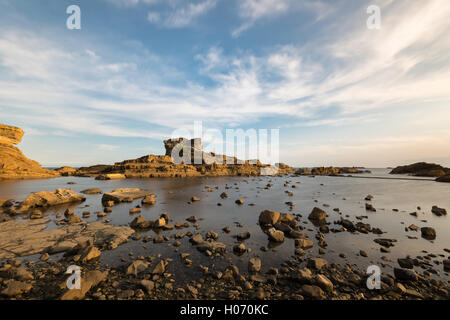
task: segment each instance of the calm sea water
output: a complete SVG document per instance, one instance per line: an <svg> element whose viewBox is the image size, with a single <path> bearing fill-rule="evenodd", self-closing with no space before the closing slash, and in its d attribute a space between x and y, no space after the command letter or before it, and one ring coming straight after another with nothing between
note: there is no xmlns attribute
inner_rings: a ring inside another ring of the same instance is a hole
<svg viewBox="0 0 450 320"><path fill-rule="evenodd" d="M225 177L177 178L136 180L98 181L91 178L65 177L43 180L13 181L0 181L0 198L11 198L19 201L24 199L29 193L63 187L72 189L77 192L88 188L99 187L105 192L118 188L140 188L148 190L157 196L157 205L142 208L142 214L145 218L155 220L161 213L168 213L173 222L184 222L187 217L196 215L203 234L210 230L218 232L220 241L228 245L227 259L210 258L194 250L187 237L181 240L182 244L177 253L174 247L169 246L174 240L161 244L146 243L131 240L117 249L103 252L101 259L103 263L111 265L127 264L122 258L128 259L131 251L135 257L161 254L165 258L173 258L173 262L169 264L169 272L175 273L175 279L187 280L201 276L197 265L221 267L233 262L242 270L246 270L249 257L259 256L263 263L263 270L278 266L295 254L294 240L290 239L264 253L260 248L269 244L267 238L257 224L259 213L265 209L301 214L304 222L314 206L322 207L330 216L328 222L334 222L342 216L357 223L356 216L369 216L362 221L387 232L380 236L372 234L352 234L347 232L326 234L328 245L327 252L323 257L329 261L342 265L346 263L355 264L364 269L373 264L380 265L382 255L389 257L392 261L382 268L384 272L392 273L393 267L397 267L397 258L423 256L423 250L436 254L440 265L434 266L439 273L436 278L450 280L443 270L442 260L449 257L444 248L450 248L450 216L438 217L431 213L431 206L436 205L450 210L450 185L427 180L394 180L362 178L317 176L313 178L304 176L300 177L258 177L253 178ZM141 200L117 205L107 217L115 225L127 225L135 218L128 213L130 208L135 207ZM80 216L82 211L90 211L92 216L85 221L97 221L94 211L101 211L101 195L86 195L87 201L73 207ZM239 258L232 253L232 246L238 242L234 236L246 230L251 231L251 238L243 242L253 250ZM431 242L420 237L420 232L405 232L405 227L412 224L422 227L427 225L436 229L437 239ZM397 239L396 245L391 248L391 253L380 253L380 246L373 241L378 237ZM55 228L56 213L65 211L65 206L49 209L45 213L52 221L48 223L48 228ZM384 177L393 178L386 169L372 169L372 173L361 175L365 177ZM181 252L189 252L194 263L190 269L183 265L179 256ZM365 211L364 198L369 194L374 196L372 203L378 212ZM304 230L315 243L316 229L309 223L302 225L315 231ZM170 236L179 232L196 231L194 227L180 230L164 231L163 235ZM307 251L306 257L318 256L318 245ZM362 248L370 255L367 259L357 255ZM193 195L200 197L202 201L187 204ZM232 232L226 235L221 229L230 225ZM245 205L235 205L235 199L245 199ZM288 180L290 186L297 183L300 188L283 187ZM294 209L289 212L288 201L296 203ZM222 199L218 196L226 190L228 199ZM214 188L214 192L206 192L205 185ZM148 231L141 234L155 236L155 231ZM288 197L285 190L293 191L294 197ZM339 208L343 215L333 212L332 208ZM273 185L269 190L263 189L269 182ZM416 211L420 214L417 218L409 214ZM348 258L340 258L339 253L344 253ZM243 223L243 228L237 227L235 223ZM419 239L407 239L408 234ZM75 185L67 185L72 180ZM223 206L216 206L219 201ZM226 184L231 188L225 189Z"/></svg>

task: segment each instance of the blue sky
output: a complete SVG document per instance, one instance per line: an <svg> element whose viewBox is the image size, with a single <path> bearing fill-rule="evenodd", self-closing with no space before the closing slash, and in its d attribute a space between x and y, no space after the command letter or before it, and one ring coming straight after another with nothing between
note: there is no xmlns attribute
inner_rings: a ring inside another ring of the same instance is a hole
<svg viewBox="0 0 450 320"><path fill-rule="evenodd" d="M280 160L295 166L317 166L321 165L382 167L424 160L450 165L450 19L450 2L446 0L415 1L411 0L330 1L272 0L110 0L81 1L45 0L40 1L0 0L0 122L21 127L26 133L20 147L27 156L47 166L71 165L75 166L114 162L150 154L164 154L162 139L170 137L175 129L191 128L196 120L203 121L203 127L222 130L229 128L280 129ZM366 27L367 7L374 4L381 8L381 30L370 30ZM74 3L81 8L81 30L68 30L66 8Z"/></svg>

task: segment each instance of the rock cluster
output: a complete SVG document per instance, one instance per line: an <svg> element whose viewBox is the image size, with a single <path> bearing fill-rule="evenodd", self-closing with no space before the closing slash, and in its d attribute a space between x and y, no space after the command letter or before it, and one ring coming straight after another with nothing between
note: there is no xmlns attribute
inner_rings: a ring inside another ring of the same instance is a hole
<svg viewBox="0 0 450 320"><path fill-rule="evenodd" d="M242 161L235 158L202 151L201 139L196 139L188 140L183 138L164 140L166 155L162 156L156 155L148 155L135 159L118 162L110 166L98 166L78 169L73 175L82 176L94 176L98 179L129 178L179 177L208 176L257 176L267 174L284 174L293 172L295 171L285 164L280 164L276 167L262 164L258 161ZM173 154L177 155L177 159L172 158Z"/></svg>

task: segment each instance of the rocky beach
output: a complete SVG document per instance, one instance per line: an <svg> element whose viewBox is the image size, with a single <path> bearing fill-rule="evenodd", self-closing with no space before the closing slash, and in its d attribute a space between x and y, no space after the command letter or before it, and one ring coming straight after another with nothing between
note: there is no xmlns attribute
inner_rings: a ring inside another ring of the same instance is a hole
<svg viewBox="0 0 450 320"><path fill-rule="evenodd" d="M150 155L113 164L79 168L65 167L54 170L43 169L38 163L25 157L15 145L21 141L23 130L0 124L0 299L73 300L77 299L114 300L172 299L293 300L449 300L450 242L448 215L450 184L445 183L450 170L438 165L422 163L388 170L347 167L293 168L285 164L269 165L203 152L200 140L174 139L164 140L166 155ZM187 162L176 164L171 156L175 147L193 156L200 153L202 161L198 164ZM81 288L67 289L70 265L81 269ZM375 265L381 270L379 286L373 290L369 285L371 273L366 270Z"/></svg>

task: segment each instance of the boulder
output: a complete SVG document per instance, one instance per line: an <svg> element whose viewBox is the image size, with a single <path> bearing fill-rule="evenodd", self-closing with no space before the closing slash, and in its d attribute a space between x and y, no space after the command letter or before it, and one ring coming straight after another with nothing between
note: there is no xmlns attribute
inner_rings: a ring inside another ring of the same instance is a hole
<svg viewBox="0 0 450 320"><path fill-rule="evenodd" d="M258 258L250 258L249 261L248 267L248 271L251 273L256 273L260 271L261 269L261 260Z"/></svg>
<svg viewBox="0 0 450 320"><path fill-rule="evenodd" d="M259 219L259 223L261 226L270 225L274 226L278 221L280 217L280 214L281 213L270 210L264 210L264 211L260 213Z"/></svg>
<svg viewBox="0 0 450 320"><path fill-rule="evenodd" d="M136 229L147 229L153 227L153 222L151 221L146 220L144 217L140 216L137 216L130 224L131 228Z"/></svg>
<svg viewBox="0 0 450 320"><path fill-rule="evenodd" d="M87 292L88 292L102 282L106 280L108 273L107 271L103 272L97 270L93 271L88 271L81 279L81 289L70 289L61 296L61 300L79 300L84 298Z"/></svg>
<svg viewBox="0 0 450 320"><path fill-rule="evenodd" d="M127 275L132 275L137 276L138 274L144 272L148 267L149 265L150 264L142 260L137 260L135 261L134 261L127 267L126 272Z"/></svg>
<svg viewBox="0 0 450 320"><path fill-rule="evenodd" d="M284 240L284 233L281 231L274 229L276 228L271 228L267 231L268 237L269 235L269 240L275 242L283 242Z"/></svg>
<svg viewBox="0 0 450 320"><path fill-rule="evenodd" d="M437 216L442 216L447 215L447 213L446 209L442 208L437 207L439 206L433 206L431 211Z"/></svg>
<svg viewBox="0 0 450 320"><path fill-rule="evenodd" d="M104 194L102 198L102 202L105 206L109 201L113 201L114 203L129 202L140 198L144 198L146 196L151 194L147 191L137 188L124 188L120 189L116 189L111 192L107 193Z"/></svg>
<svg viewBox="0 0 450 320"><path fill-rule="evenodd" d="M317 221L317 222L321 221L325 221L327 214L324 210L320 209L321 208L314 207L312 211L308 217L309 220L313 221Z"/></svg>
<svg viewBox="0 0 450 320"><path fill-rule="evenodd" d="M422 237L428 240L434 240L436 237L436 232L434 228L428 227L422 227L421 229L421 233Z"/></svg>
<svg viewBox="0 0 450 320"><path fill-rule="evenodd" d="M416 273L414 271L405 269L398 268L394 268L394 273L395 277L397 280L408 281L417 281L418 277Z"/></svg>
<svg viewBox="0 0 450 320"><path fill-rule="evenodd" d="M19 213L30 209L43 207L47 207L77 202L81 202L85 201L85 197L76 193L71 189L58 188L52 192L48 191L42 191L30 194L24 201L22 201L18 209Z"/></svg>
<svg viewBox="0 0 450 320"><path fill-rule="evenodd" d="M319 270L328 265L328 263L325 259L319 258L314 258L307 261L307 267L310 268L314 269Z"/></svg>
<svg viewBox="0 0 450 320"><path fill-rule="evenodd" d="M143 199L141 203L144 205L152 205L156 204L156 199L154 194L148 194L150 195L146 195Z"/></svg>

